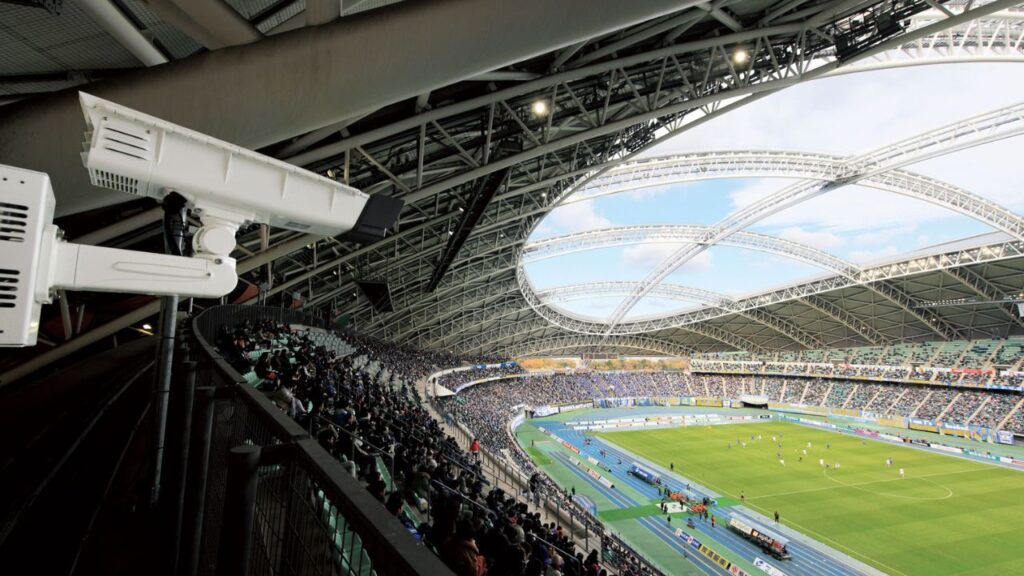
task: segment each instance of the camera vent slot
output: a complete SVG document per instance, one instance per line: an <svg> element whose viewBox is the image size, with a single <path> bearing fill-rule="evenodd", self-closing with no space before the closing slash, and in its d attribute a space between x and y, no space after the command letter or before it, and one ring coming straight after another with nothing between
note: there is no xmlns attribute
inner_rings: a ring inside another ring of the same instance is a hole
<svg viewBox="0 0 1024 576"><path fill-rule="evenodd" d="M101 170L90 170L91 183L96 186L136 195L139 194L139 180L137 179Z"/></svg>
<svg viewBox="0 0 1024 576"><path fill-rule="evenodd" d="M19 279L20 271L11 269L0 269L0 308L14 308L18 297Z"/></svg>
<svg viewBox="0 0 1024 576"><path fill-rule="evenodd" d="M4 202L0 202L0 242L25 242L28 214L28 207L22 205Z"/></svg>
<svg viewBox="0 0 1024 576"><path fill-rule="evenodd" d="M147 162L151 160L152 145L148 134L121 127L106 125L101 132L100 137L103 148L111 152Z"/></svg>

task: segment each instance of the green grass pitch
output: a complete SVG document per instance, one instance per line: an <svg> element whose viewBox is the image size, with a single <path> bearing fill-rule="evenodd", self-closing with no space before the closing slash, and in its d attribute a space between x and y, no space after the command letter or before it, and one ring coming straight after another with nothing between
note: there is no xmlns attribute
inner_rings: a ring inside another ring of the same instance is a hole
<svg viewBox="0 0 1024 576"><path fill-rule="evenodd" d="M676 472L724 495L738 499L743 495L747 506L769 517L777 510L784 524L892 575L971 575L1024 574L1024 473L968 460L792 424L770 423L601 433L600 437L666 468L674 462ZM782 450L771 440L774 435L782 442ZM885 459L894 458L894 466L886 468ZM818 464L821 457L831 466L826 469ZM898 469L904 467L906 478L899 478ZM776 453L781 453L786 464L781 464Z"/></svg>

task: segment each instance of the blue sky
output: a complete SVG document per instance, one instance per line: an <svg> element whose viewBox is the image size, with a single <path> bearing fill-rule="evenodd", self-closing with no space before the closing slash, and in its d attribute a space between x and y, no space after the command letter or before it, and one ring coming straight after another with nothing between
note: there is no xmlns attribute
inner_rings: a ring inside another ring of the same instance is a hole
<svg viewBox="0 0 1024 576"><path fill-rule="evenodd" d="M781 92L707 122L660 144L644 155L653 156L712 150L760 149L852 154L864 152L960 119L1024 100L1024 68L1017 64L933 66L855 74L811 82ZM859 264L883 261L919 248L991 231L986 225L931 204L859 186L847 186L773 215L749 229L811 245ZM784 178L715 180L645 189L570 204L555 210L534 230L533 239L585 230L633 224L712 224L741 207L794 182ZM670 276L667 282L713 290L737 297L826 274L825 270L793 260L733 247L715 246ZM1019 212L1024 212L1024 137L1015 137L906 167L910 170L955 184ZM532 282L539 288L601 280L640 280L680 245L650 244L592 250L526 265ZM559 304L575 314L603 318L613 311L621 299L605 297ZM632 311L630 318L688 308L697 304L648 297Z"/></svg>

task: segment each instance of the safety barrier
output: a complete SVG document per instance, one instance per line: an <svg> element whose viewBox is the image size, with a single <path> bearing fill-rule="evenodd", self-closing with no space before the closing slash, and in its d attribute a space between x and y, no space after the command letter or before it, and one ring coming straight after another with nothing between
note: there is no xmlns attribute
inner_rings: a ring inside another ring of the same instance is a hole
<svg viewBox="0 0 1024 576"><path fill-rule="evenodd" d="M196 400L197 442L209 456L195 458L202 464L189 472L194 481L189 515L195 528L191 551L199 574L263 575L292 574L372 576L451 574L435 555L410 537L402 525L301 427L243 379L212 346L221 325L260 320L316 325L315 320L296 311L250 306L224 306L209 309L192 320L194 339L202 357L197 376Z"/></svg>

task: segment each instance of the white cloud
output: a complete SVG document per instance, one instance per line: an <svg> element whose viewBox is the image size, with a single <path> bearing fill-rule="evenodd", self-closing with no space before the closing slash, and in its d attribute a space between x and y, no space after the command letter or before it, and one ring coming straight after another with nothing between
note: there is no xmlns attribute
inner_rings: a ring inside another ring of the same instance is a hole
<svg viewBox="0 0 1024 576"><path fill-rule="evenodd" d="M778 236L784 239L813 247L822 250L826 250L838 247L844 244L844 240L832 232L822 230L814 231L795 226L784 228L778 231Z"/></svg>
<svg viewBox="0 0 1024 576"><path fill-rule="evenodd" d="M655 186L647 187L626 191L624 194L629 198L635 200L649 200L663 195L672 187L663 185L661 186Z"/></svg>
<svg viewBox="0 0 1024 576"><path fill-rule="evenodd" d="M697 273L704 273L709 272L712 268L712 253L709 251L703 251L677 270L682 272Z"/></svg>
<svg viewBox="0 0 1024 576"><path fill-rule="evenodd" d="M656 146L647 155L671 154L685 151L772 148L796 149L847 154L862 152L911 136L960 118L964 118L1016 102L1024 91L1024 75L1007 73L1013 64L960 64L906 68L846 75L807 82L753 102L713 119Z"/></svg>
<svg viewBox="0 0 1024 576"><path fill-rule="evenodd" d="M874 245L887 243L900 236L908 234L914 231L916 225L911 223L904 227L898 227L884 228L857 234L853 239L854 243L860 245Z"/></svg>
<svg viewBox="0 0 1024 576"><path fill-rule="evenodd" d="M800 226L823 229L838 233L858 233L873 232L882 229L896 229L894 236L913 233L916 227L925 222L939 220L957 215L953 211L921 200L856 185L851 185L815 197L775 213L758 222L755 226L766 227L787 227ZM733 205L745 200L752 192L741 190L733 194Z"/></svg>
<svg viewBox="0 0 1024 576"><path fill-rule="evenodd" d="M738 108L657 145L646 156L706 150L782 149L849 154L865 152L967 117L1016 103L1024 91L1024 74L1006 74L1011 64L961 64L916 67L847 75L804 83ZM835 231L869 231L937 220L951 215L944 209L891 194L855 188L857 194L841 193L849 187L787 210L766 220L762 225L822 227ZM1019 161L1023 135L907 166L911 170L947 181L1000 203L1020 213L1024 211L1024 198ZM733 208L741 207L787 185L767 180L731 194ZM864 243L882 243L886 240L864 238Z"/></svg>
<svg viewBox="0 0 1024 576"><path fill-rule="evenodd" d="M854 251L850 253L850 260L858 264L871 264L894 257L900 254L901 250L894 246L887 246L877 250Z"/></svg>
<svg viewBox="0 0 1024 576"><path fill-rule="evenodd" d="M630 267L648 270L652 269L680 248L681 244L653 243L647 244L640 244L629 246L623 249L622 256L623 264Z"/></svg>
<svg viewBox="0 0 1024 576"><path fill-rule="evenodd" d="M623 249L622 258L624 266L646 270L651 270L679 249L683 245L674 244L650 243L630 246ZM678 272L704 273L711 269L712 257L710 251L706 250L700 253L678 269Z"/></svg>
<svg viewBox="0 0 1024 576"><path fill-rule="evenodd" d="M761 178L763 179L756 179L730 193L729 198L731 206L735 210L743 208L749 205L785 188L790 185L799 181L798 179Z"/></svg>
<svg viewBox="0 0 1024 576"><path fill-rule="evenodd" d="M543 222L547 230L556 230L560 233L570 233L610 227L614 225L609 219L598 213L593 201L585 201L557 207L549 213Z"/></svg>

